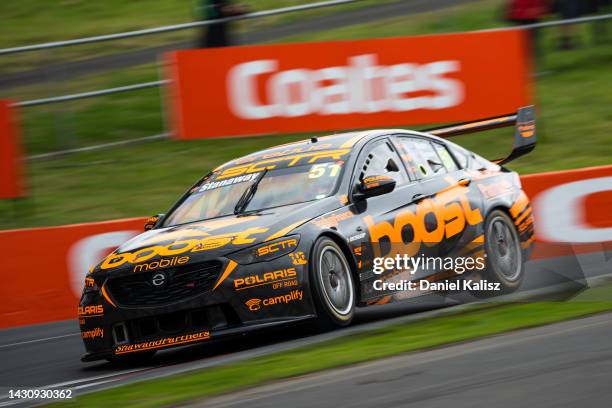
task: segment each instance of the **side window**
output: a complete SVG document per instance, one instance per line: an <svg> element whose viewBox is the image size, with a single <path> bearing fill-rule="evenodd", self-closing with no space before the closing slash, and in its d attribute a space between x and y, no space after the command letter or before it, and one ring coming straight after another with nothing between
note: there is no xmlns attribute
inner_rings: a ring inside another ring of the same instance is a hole
<svg viewBox="0 0 612 408"><path fill-rule="evenodd" d="M442 162L448 171L450 172L458 170L457 164L445 146L439 143L433 143L433 144Z"/></svg>
<svg viewBox="0 0 612 408"><path fill-rule="evenodd" d="M456 159L460 167L460 168L464 169L468 168L469 157L467 152L459 149L458 148L454 148L453 147L452 152Z"/></svg>
<svg viewBox="0 0 612 408"><path fill-rule="evenodd" d="M438 155L431 142L424 139L407 137L400 137L397 139L402 151L402 157L405 161L408 168L414 170L418 177L427 178L439 175L446 174L447 170L442 160Z"/></svg>
<svg viewBox="0 0 612 408"><path fill-rule="evenodd" d="M469 166L472 169L481 171L484 170L499 171L500 167L496 164L495 164L488 160L483 158L477 154L471 153L471 157L470 161Z"/></svg>
<svg viewBox="0 0 612 408"><path fill-rule="evenodd" d="M368 176L383 175L391 176L395 180L398 186L408 181L408 177L403 168L400 159L390 143L386 140L375 141L372 145L367 146L365 151L360 158L356 170L359 182Z"/></svg>

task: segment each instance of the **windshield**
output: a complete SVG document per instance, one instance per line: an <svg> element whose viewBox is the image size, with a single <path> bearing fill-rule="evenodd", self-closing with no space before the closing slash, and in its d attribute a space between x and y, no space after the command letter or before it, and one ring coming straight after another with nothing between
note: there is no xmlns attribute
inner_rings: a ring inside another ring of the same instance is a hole
<svg viewBox="0 0 612 408"><path fill-rule="evenodd" d="M170 226L204 220L232 214L236 211L240 200L258 183L254 192L239 210L243 212L252 211L322 199L333 193L336 184L345 161L339 161L282 168L249 174L218 180L219 174L214 173L192 189L188 197L171 213L167 216L163 226Z"/></svg>

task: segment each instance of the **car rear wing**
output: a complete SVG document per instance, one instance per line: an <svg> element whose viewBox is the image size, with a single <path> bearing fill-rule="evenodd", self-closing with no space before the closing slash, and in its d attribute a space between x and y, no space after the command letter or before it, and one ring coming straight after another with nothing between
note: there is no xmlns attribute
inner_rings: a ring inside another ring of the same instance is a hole
<svg viewBox="0 0 612 408"><path fill-rule="evenodd" d="M492 161L498 164L504 164L529 153L535 148L537 140L535 121L535 111L534 106L521 107L516 114L511 114L448 126L424 130L424 132L440 137L444 138L473 133L504 127L515 126L514 140L512 150L508 156L504 158Z"/></svg>

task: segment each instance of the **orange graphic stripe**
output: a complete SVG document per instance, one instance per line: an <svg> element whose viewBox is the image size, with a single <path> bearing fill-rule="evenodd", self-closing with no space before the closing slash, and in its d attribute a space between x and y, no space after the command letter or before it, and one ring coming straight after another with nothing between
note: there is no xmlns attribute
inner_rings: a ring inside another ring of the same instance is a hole
<svg viewBox="0 0 612 408"><path fill-rule="evenodd" d="M236 262L230 260L225 270L222 275L218 281L215 285L213 289L214 290L230 275L232 271L236 268L237 264Z"/></svg>
<svg viewBox="0 0 612 408"><path fill-rule="evenodd" d="M521 193L513 205L510 210L510 212L513 218L516 218L525 208L528 204L529 202L528 198L524 192L521 192Z"/></svg>
<svg viewBox="0 0 612 408"><path fill-rule="evenodd" d="M116 308L117 307L113 301L111 299L106 290L105 284L101 287L101 291L103 296L109 304Z"/></svg>
<svg viewBox="0 0 612 408"><path fill-rule="evenodd" d="M520 225L525 219L527 217L531 214L532 214L532 209L531 207L526 209L523 213L515 222L516 225Z"/></svg>
<svg viewBox="0 0 612 408"><path fill-rule="evenodd" d="M359 133L348 140L341 145L340 148L350 148L354 146L357 142L364 138L367 134L367 132L361 132Z"/></svg>
<svg viewBox="0 0 612 408"><path fill-rule="evenodd" d="M303 219L286 227L271 235L263 241L265 242L273 240L284 236L291 231L302 224L307 221L307 219Z"/></svg>

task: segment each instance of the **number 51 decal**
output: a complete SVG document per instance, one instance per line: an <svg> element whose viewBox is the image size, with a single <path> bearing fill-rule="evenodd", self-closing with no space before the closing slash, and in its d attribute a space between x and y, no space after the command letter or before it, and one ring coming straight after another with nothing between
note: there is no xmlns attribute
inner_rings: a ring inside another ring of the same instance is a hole
<svg viewBox="0 0 612 408"><path fill-rule="evenodd" d="M308 179L314 179L322 177L326 175L329 177L336 177L341 169L341 165L334 163L324 163L320 164L316 164L312 166L309 172Z"/></svg>

